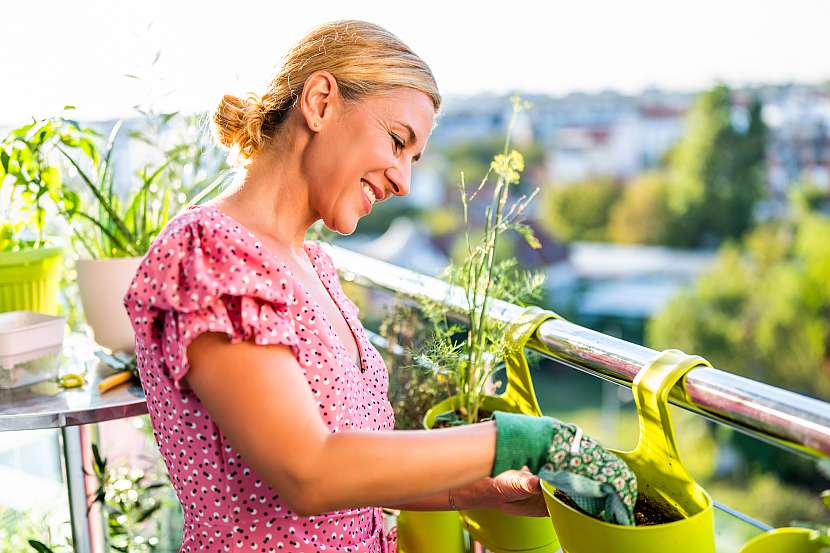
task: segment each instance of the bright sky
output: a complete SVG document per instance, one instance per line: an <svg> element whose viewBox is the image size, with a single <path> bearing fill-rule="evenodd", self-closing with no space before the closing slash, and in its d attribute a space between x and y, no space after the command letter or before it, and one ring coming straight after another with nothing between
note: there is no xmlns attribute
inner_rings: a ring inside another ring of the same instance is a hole
<svg viewBox="0 0 830 553"><path fill-rule="evenodd" d="M129 2L106 0L16 0L4 2L0 19L0 123L13 123L59 110L65 104L76 105L82 118L105 118L131 113L131 106L165 94L159 106L175 109L211 109L223 94L259 90L289 47L318 22L347 18L364 19L383 25L397 35L431 65L444 95L511 91L559 93L608 89L636 92L650 86L672 89L698 89L720 80L732 83L799 81L816 82L830 79L830 2L823 0L508 0L498 3L447 0L414 2L349 0L275 1L268 2L147 0ZM146 78L140 81L123 76L129 72ZM150 64L159 49L162 54L153 68Z"/></svg>

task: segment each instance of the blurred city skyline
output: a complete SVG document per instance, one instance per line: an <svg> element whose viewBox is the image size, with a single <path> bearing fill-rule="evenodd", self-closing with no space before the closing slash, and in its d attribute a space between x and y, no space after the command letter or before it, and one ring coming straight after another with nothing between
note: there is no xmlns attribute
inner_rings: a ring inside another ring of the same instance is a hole
<svg viewBox="0 0 830 553"><path fill-rule="evenodd" d="M373 2L319 3L311 10L255 1L231 10L219 2L148 2L131 4L97 1L70 3L47 0L6 4L0 27L0 61L6 86L0 88L0 123L12 124L36 116L47 116L67 104L78 106L78 118L95 120L131 115L134 105L152 101L161 109L196 111L211 109L222 94L260 90L288 48L315 25L335 19L354 18L376 22L396 34L431 65L445 97L485 93L558 94L612 90L633 94L649 88L695 91L721 81L733 86L789 82L817 83L830 79L830 57L826 56L825 28L830 21L830 4L817 0L750 2L743 0L724 3L711 0L680 4L641 0L619 3L592 1L541 6L527 1L502 4L420 2L415 4Z"/></svg>

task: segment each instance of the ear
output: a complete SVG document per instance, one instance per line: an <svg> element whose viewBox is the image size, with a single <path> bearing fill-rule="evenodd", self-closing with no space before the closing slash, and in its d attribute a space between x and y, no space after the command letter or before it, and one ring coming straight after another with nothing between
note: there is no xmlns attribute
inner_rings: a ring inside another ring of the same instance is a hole
<svg viewBox="0 0 830 553"><path fill-rule="evenodd" d="M335 111L339 105L340 94L336 80L330 72L322 70L312 73L305 81L300 101L301 111L309 130L316 132L333 119Z"/></svg>

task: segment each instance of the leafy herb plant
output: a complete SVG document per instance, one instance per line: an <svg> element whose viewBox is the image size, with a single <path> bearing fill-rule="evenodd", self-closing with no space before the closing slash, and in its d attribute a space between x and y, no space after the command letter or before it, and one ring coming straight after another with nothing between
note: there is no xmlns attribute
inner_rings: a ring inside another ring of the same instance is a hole
<svg viewBox="0 0 830 553"><path fill-rule="evenodd" d="M497 262L495 254L500 237L507 231L517 232L533 249L541 246L530 227L522 222L526 211L539 189L511 201L511 191L518 186L525 159L519 151L510 147L510 138L518 114L531 106L516 95L512 99L513 111L502 152L494 156L487 172L475 190L469 193L462 172L458 187L463 211L465 246L466 255L461 262L449 264L442 276L446 281L463 289L466 299L463 325L456 321L450 321L442 304L425 299L420 300L421 309L432 325L433 339L416 358L420 365L430 367L436 378L444 380L448 388L460 396L460 409L441 418L448 424L464 424L478 421L482 395L494 389L493 375L500 367L498 362L505 352L504 323L490 319L487 314L494 298L522 305L541 299L542 275L521 269L514 257ZM496 175L491 197L485 209L483 231L473 240L470 211L478 195L486 190L492 172Z"/></svg>

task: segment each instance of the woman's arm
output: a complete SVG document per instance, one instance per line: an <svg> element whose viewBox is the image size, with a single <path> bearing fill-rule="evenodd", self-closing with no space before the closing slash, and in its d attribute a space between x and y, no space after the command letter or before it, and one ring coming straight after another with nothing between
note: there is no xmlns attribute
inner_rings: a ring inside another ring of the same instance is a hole
<svg viewBox="0 0 830 553"><path fill-rule="evenodd" d="M191 367L185 378L219 427L246 461L298 514L308 515L357 506L406 504L468 485L489 475L493 465L496 439L495 423L490 422L433 431L355 431L332 433L324 423L302 369L287 346L261 346L246 342L231 344L223 333L205 333L197 337L188 347L188 357Z"/></svg>

